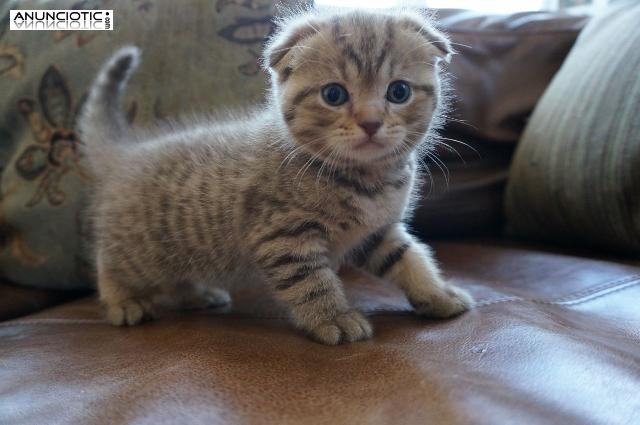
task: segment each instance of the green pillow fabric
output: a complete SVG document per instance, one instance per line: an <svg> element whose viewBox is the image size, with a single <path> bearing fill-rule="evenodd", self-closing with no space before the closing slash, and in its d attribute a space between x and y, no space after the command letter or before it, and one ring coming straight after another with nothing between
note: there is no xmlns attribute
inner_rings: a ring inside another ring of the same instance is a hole
<svg viewBox="0 0 640 425"><path fill-rule="evenodd" d="M47 0L6 1L0 7L0 174L0 276L16 283L45 288L80 288L92 285L91 230L85 213L87 192L90 188L91 174L78 148L82 144L74 130L74 122L87 90L102 63L119 47L130 43L141 47L143 55L141 68L133 78L124 103L130 120L138 124L144 124L155 119L251 104L262 99L266 85L257 61L264 37L271 32L272 0L231 1L227 0L191 0L187 2L171 0L93 1ZM113 31L14 31L9 29L9 9L114 9Z"/></svg>
<svg viewBox="0 0 640 425"><path fill-rule="evenodd" d="M640 101L640 5L636 2L623 2L589 23L536 107L517 150L511 167L506 200L506 212L509 232L514 235L602 250L612 254L623 254L637 257L640 253Z"/></svg>

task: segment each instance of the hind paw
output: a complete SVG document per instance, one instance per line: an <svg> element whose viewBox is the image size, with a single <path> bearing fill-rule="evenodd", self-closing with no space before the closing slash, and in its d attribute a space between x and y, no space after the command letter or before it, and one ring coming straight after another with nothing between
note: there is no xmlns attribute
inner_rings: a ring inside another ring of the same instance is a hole
<svg viewBox="0 0 640 425"><path fill-rule="evenodd" d="M228 292L218 288L207 288L198 293L190 295L189 297L184 300L182 308L189 310L196 310L222 307L230 304L231 298Z"/></svg>
<svg viewBox="0 0 640 425"><path fill-rule="evenodd" d="M122 326L127 325L131 326L139 324L146 319L153 318L154 314L153 310L153 306L149 301L140 299L129 299L116 304L108 305L106 315L108 321L112 324L118 326Z"/></svg>

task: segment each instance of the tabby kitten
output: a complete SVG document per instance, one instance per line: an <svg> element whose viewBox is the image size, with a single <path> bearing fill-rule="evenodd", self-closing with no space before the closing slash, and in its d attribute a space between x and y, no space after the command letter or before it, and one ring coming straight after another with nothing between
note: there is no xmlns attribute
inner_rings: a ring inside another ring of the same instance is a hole
<svg viewBox="0 0 640 425"><path fill-rule="evenodd" d="M444 282L428 248L409 234L402 220L408 215L415 182L417 147L429 145L429 136L435 125L441 97L437 63L450 55L450 43L422 16L413 12L313 11L283 19L266 49L263 62L273 78L269 104L261 110L231 121L210 120L146 133L127 128L120 105L123 89L138 61L139 52L133 47L121 48L105 66L92 88L79 126L96 176L95 209L98 285L109 322L118 325L134 325L168 308L195 308L229 303L228 290L244 282L260 282L264 289L287 306L294 324L320 343L335 344L371 338L373 329L365 317L348 305L337 269L348 262L399 285L419 315L441 318L457 315L468 309L472 301L465 291Z"/></svg>

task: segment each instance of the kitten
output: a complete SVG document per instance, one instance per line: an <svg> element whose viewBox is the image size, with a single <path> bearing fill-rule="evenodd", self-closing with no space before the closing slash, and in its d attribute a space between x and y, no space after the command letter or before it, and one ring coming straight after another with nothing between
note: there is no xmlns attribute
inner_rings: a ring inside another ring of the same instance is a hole
<svg viewBox="0 0 640 425"><path fill-rule="evenodd" d="M266 47L264 62L272 77L271 101L260 111L229 121L207 121L145 134L127 127L120 104L123 90L138 61L138 49L129 46L117 52L103 68L91 91L79 126L96 176L95 209L98 287L110 323L131 326L168 308L196 308L229 303L228 290L243 282L260 282L266 291L287 306L294 324L320 343L335 344L371 338L373 329L365 317L348 305L337 270L343 263L351 263L400 286L419 315L441 318L460 314L469 308L472 299L463 290L444 282L428 248L409 234L403 221L408 216L415 183L418 146L429 147L429 136L436 125L441 98L437 63L451 54L450 42L421 15L406 11L390 12L345 11L341 12L308 12L284 19Z"/></svg>

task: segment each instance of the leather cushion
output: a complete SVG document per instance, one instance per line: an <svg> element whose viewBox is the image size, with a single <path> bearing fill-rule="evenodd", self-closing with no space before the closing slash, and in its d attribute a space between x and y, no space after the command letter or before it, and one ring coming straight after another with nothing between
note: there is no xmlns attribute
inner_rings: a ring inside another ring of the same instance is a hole
<svg viewBox="0 0 640 425"><path fill-rule="evenodd" d="M292 331L279 309L247 293L239 296L233 311L222 314L204 312L149 323L133 328L115 328L104 323L94 299L85 299L0 325L0 423L123 423L282 424L435 423L458 424L532 423L540 424L633 423L637 416L640 375L640 313L636 301L640 295L640 267L501 244L448 242L434 245L448 277L473 292L478 302L474 311L453 320L431 321L413 317L404 298L392 287L364 276L348 273L350 297L373 318L376 335L371 341L336 347L321 346Z"/></svg>

